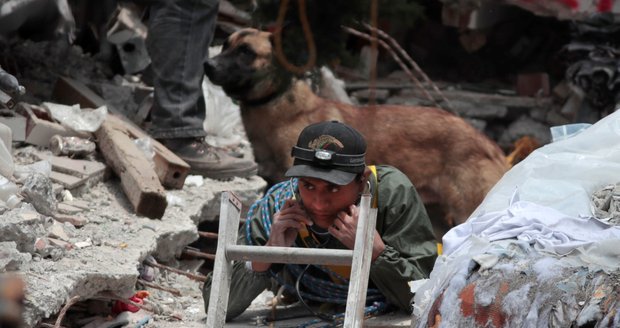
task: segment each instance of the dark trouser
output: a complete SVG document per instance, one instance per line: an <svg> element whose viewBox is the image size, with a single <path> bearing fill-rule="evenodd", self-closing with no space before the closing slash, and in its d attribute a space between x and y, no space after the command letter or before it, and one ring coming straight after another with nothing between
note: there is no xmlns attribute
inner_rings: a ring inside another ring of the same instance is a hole
<svg viewBox="0 0 620 328"><path fill-rule="evenodd" d="M155 2L150 9L149 27L147 41L147 48L152 61L152 65L155 75L154 81L155 97L155 103L151 113L151 119L152 123L150 133L154 138L173 138L198 137L206 135L203 126L205 115L204 103L201 86L204 73L203 63L208 59L208 49L214 34L219 6L219 0L175 0Z"/></svg>

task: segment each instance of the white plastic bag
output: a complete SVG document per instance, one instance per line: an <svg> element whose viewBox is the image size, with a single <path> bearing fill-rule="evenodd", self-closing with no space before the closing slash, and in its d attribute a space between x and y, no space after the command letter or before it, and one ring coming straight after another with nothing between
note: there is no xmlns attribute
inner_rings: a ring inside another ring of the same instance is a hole
<svg viewBox="0 0 620 328"><path fill-rule="evenodd" d="M518 189L520 199L551 207L565 214L572 216L591 216L590 197L593 192L608 184L614 184L620 181L620 128L620 111L616 111L574 136L569 138L548 144L536 150L506 173L489 192L484 200L478 207L471 216L477 216L483 213L502 210L509 206L509 201L515 190Z"/></svg>
<svg viewBox="0 0 620 328"><path fill-rule="evenodd" d="M95 132L100 127L107 115L107 106L102 106L96 109L81 109L78 104L71 106L46 102L44 102L42 106L48 109L52 117L66 127L78 132Z"/></svg>
<svg viewBox="0 0 620 328"><path fill-rule="evenodd" d="M238 105L233 102L231 98L227 96L221 87L215 85L205 76L203 80L202 88L204 97L205 104L206 118L203 124L203 128L207 133L206 140L210 145L222 147L240 144L242 140L242 134L238 130L242 127L240 109ZM221 47L209 47L210 56L215 56L221 52Z"/></svg>
<svg viewBox="0 0 620 328"><path fill-rule="evenodd" d="M242 139L240 133L235 133L235 129L241 126L241 118L239 106L233 103L232 99L227 96L222 88L213 84L205 77L202 85L205 102L206 114L206 118L204 122L204 128L207 133L206 141L211 145L223 147L240 143Z"/></svg>

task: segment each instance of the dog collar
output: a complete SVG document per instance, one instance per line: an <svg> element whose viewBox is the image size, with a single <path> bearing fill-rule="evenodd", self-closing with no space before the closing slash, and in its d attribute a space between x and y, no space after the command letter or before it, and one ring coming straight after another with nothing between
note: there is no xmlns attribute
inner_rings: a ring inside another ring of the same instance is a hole
<svg viewBox="0 0 620 328"><path fill-rule="evenodd" d="M286 83L283 83L279 86L275 92L262 98L255 99L249 100L245 100L242 102L246 105L251 106L260 106L268 103L276 99L289 90L292 84L290 81Z"/></svg>

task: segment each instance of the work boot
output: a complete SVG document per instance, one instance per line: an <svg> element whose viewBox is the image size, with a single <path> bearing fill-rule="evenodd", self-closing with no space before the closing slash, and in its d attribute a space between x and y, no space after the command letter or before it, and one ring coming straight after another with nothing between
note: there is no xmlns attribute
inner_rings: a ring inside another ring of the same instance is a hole
<svg viewBox="0 0 620 328"><path fill-rule="evenodd" d="M190 165L190 174L201 175L208 178L224 180L236 177L247 178L257 173L257 164L252 160L230 156L224 149L214 147L206 143L203 138L175 138L159 140L161 143Z"/></svg>

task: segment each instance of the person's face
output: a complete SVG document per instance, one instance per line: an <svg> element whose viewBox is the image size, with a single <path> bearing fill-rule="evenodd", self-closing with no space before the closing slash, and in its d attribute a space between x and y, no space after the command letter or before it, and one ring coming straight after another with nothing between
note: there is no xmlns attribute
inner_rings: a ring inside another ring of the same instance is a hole
<svg viewBox="0 0 620 328"><path fill-rule="evenodd" d="M355 203L359 195L363 190L364 182L357 179L346 185L340 186L320 179L303 177L305 178L299 178L299 182L298 186L303 205L306 211L315 224L322 228L326 229L333 224L337 214L341 211L348 211L349 206Z"/></svg>

